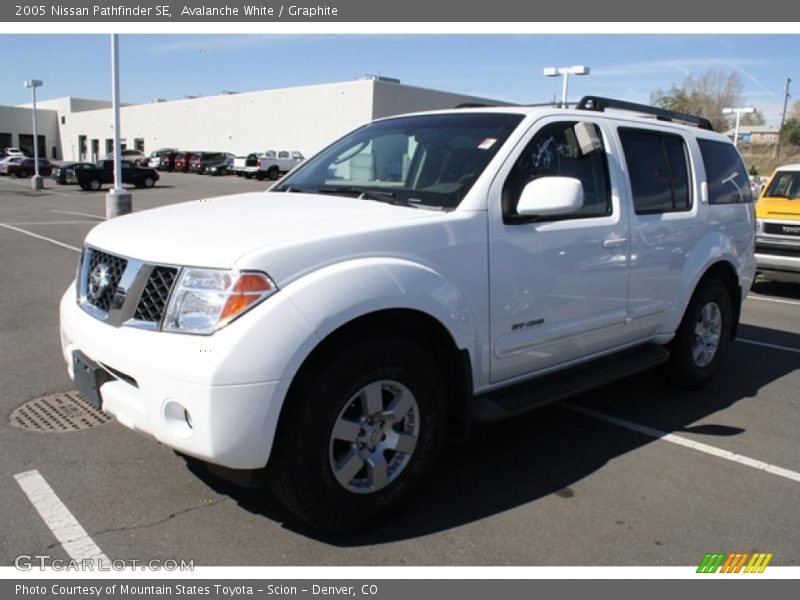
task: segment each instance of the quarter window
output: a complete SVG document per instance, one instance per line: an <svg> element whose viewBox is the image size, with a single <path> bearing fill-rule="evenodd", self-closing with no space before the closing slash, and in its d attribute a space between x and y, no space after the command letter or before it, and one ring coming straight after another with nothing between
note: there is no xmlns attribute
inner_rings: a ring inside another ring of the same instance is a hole
<svg viewBox="0 0 800 600"><path fill-rule="evenodd" d="M745 202L752 202L752 194L747 171L736 149L732 144L711 140L699 139L698 143L704 163L708 185L709 204L725 204Z"/></svg>
<svg viewBox="0 0 800 600"><path fill-rule="evenodd" d="M679 136L650 131L620 128L619 132L628 169L636 214L647 214L689 210L691 206L691 191L687 152L684 140Z"/></svg>

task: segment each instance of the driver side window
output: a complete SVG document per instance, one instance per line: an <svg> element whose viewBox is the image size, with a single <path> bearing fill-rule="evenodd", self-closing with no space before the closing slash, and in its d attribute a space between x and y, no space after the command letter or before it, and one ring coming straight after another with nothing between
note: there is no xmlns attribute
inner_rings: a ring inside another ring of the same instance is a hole
<svg viewBox="0 0 800 600"><path fill-rule="evenodd" d="M537 220L560 220L606 216L611 214L611 195L606 154L604 148L583 155L575 137L573 128L577 121L552 123L544 126L533 137L515 163L505 182L502 193L502 205L504 218L517 216L516 208L523 189L528 183L539 178L554 176L575 178L581 181L584 197L583 205L579 210L567 214L545 217ZM597 130L597 137L602 141L602 134Z"/></svg>

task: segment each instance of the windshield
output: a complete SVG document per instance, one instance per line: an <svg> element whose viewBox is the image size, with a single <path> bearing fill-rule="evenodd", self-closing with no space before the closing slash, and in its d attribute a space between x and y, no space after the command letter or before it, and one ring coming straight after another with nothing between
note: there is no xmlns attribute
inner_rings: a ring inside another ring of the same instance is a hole
<svg viewBox="0 0 800 600"><path fill-rule="evenodd" d="M456 208L480 174L522 119L523 115L495 113L460 113L402 117L375 122L353 132L333 144L308 161L274 189L279 191L350 195L400 204L444 208Z"/></svg>
<svg viewBox="0 0 800 600"><path fill-rule="evenodd" d="M800 197L800 171L796 172L790 171L778 171L772 179L766 191L764 192L763 197L777 197L795 199Z"/></svg>

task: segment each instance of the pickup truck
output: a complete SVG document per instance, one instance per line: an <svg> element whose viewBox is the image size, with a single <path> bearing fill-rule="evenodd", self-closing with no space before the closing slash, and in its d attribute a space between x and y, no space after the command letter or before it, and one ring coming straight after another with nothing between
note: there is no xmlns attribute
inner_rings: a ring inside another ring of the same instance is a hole
<svg viewBox="0 0 800 600"><path fill-rule="evenodd" d="M82 169L75 172L77 182L83 190L97 191L101 190L104 184L114 183L114 160L101 160L96 163L94 168ZM159 179L159 175L154 169L145 167L138 167L127 161L121 161L122 169L121 179L123 184L131 184L139 188L152 188Z"/></svg>
<svg viewBox="0 0 800 600"><path fill-rule="evenodd" d="M262 154L256 153L251 153L247 155L235 157L233 161L232 170L237 176L243 176L247 178L252 178L259 172L259 160Z"/></svg>
<svg viewBox="0 0 800 600"><path fill-rule="evenodd" d="M288 508L320 530L343 531L365 528L396 515L432 476L446 440L467 438L472 423L496 422L645 369L660 367L674 386L698 389L718 374L736 335L741 305L755 276L755 215L746 168L731 141L702 118L607 98L585 97L576 108L530 107L467 108L378 119L329 145L268 190L167 206L105 221L88 232L76 275L60 303L61 342L67 369L81 395L119 422L211 467L259 477Z"/></svg>
<svg viewBox="0 0 800 600"><path fill-rule="evenodd" d="M302 153L298 151L279 151L269 150L259 157L258 171L256 173L256 177L261 180L266 178L273 181L278 179L281 175L290 171L298 165L305 159Z"/></svg>
<svg viewBox="0 0 800 600"><path fill-rule="evenodd" d="M779 167L762 190L756 205L757 226L756 243L756 256L759 274L772 280L788 282L800 282L800 163Z"/></svg>

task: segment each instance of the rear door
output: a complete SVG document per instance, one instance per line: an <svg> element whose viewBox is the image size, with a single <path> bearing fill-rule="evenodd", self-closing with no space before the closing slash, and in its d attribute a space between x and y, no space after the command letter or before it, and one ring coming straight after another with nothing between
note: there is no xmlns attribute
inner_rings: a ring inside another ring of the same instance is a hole
<svg viewBox="0 0 800 600"><path fill-rule="evenodd" d="M489 206L490 272L491 382L495 383L549 368L613 348L620 343L625 330L629 272L628 219L627 210L620 200L621 176L615 141L603 119L583 121L596 131L602 141L602 148L584 155L576 145L574 131L577 119L548 118L538 121L504 165L490 190ZM526 183L549 176L571 177L581 180L585 203L578 212L529 220L515 217L516 203Z"/></svg>

